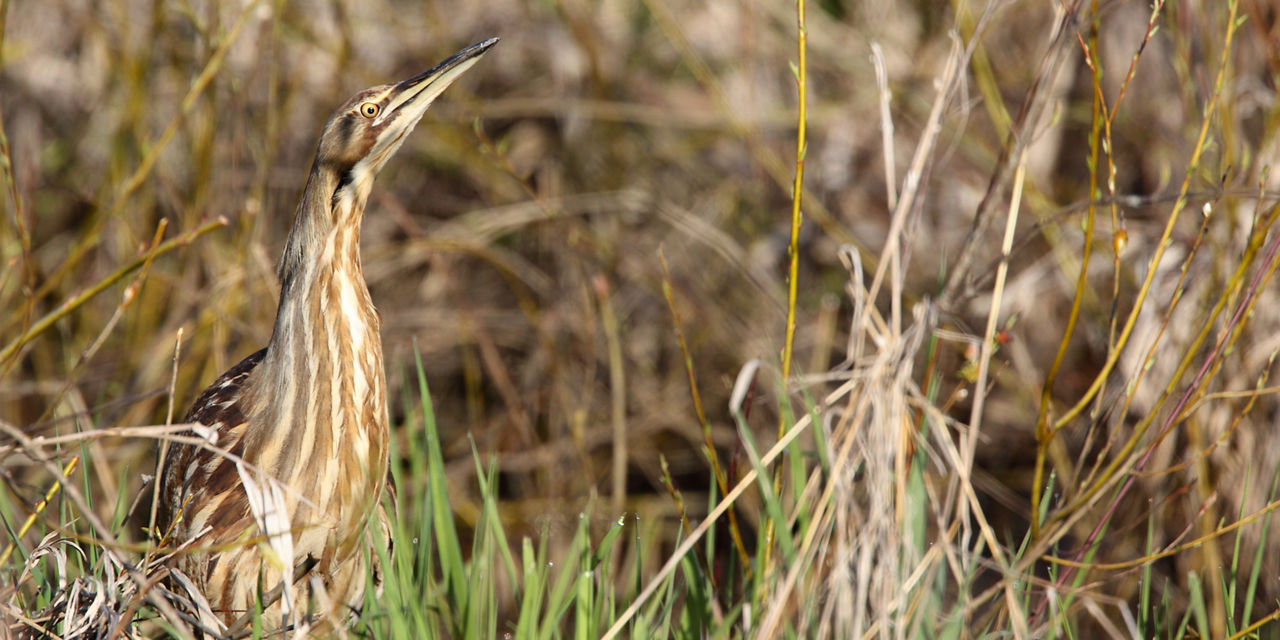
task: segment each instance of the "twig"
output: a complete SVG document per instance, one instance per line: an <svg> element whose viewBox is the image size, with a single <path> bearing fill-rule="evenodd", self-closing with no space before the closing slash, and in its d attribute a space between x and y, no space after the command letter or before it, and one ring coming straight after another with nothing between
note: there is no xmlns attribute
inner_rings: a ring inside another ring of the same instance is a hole
<svg viewBox="0 0 1280 640"><path fill-rule="evenodd" d="M136 258L118 269L113 273L84 291L65 301L54 310L33 324L28 330L5 346L0 352L0 376L12 365L13 359L19 349L60 320L100 293L118 282L127 275L155 258L166 254L175 249L186 245L209 232L228 225L228 221L223 216L205 223L188 233L160 244L154 251Z"/></svg>
<svg viewBox="0 0 1280 640"><path fill-rule="evenodd" d="M159 445L159 451L152 484L152 502L148 519L148 528L151 538L155 539L155 531L160 493L161 481L163 477L169 445L168 441L162 441ZM173 417L175 389L183 335L183 328L179 327L175 340L175 344L165 425L171 425Z"/></svg>
<svg viewBox="0 0 1280 640"><path fill-rule="evenodd" d="M1032 86L1028 89L1012 128L996 162L995 172L989 181L987 190L977 208L972 226L953 265L947 282L938 300L938 306L944 310L952 309L972 295L975 289L969 278L979 245L995 213L1013 173L1015 164L1010 159L1021 157L1023 148L1031 142L1031 129L1040 119L1044 105L1047 101L1045 92L1050 80L1056 76L1070 49L1067 44L1078 14L1082 0L1077 0L1065 8L1055 27L1046 52Z"/></svg>
<svg viewBox="0 0 1280 640"><path fill-rule="evenodd" d="M107 220L115 219L135 192L142 186L159 160L161 153L175 136L189 114L196 106L199 99L218 73L226 56L251 17L255 15L260 0L249 0L242 9L236 21L229 29L183 98L179 111L171 120L157 140L144 146L148 151L105 214L94 219L84 241L75 247L35 294L35 298L39 299L45 295L98 243L102 224Z"/></svg>
<svg viewBox="0 0 1280 640"><path fill-rule="evenodd" d="M80 512L80 516L86 520L103 542L102 549L121 567L125 570L140 590L145 589L148 580L137 569L118 554L117 550L121 545L109 529L91 508L75 483L65 483L63 493L70 498ZM18 442L43 466L55 477L62 471L51 459L42 455L36 458L38 447L21 431L0 420L0 429ZM186 627L173 607L162 598L153 594L148 594L148 598L169 623L190 634L190 630Z"/></svg>
<svg viewBox="0 0 1280 640"><path fill-rule="evenodd" d="M796 0L798 62L791 67L796 81L798 94L797 127L794 177L792 185L792 205L788 251L788 269L787 284L788 292L784 344L782 355L780 394L778 401L781 409L778 416L777 435L780 440L787 431L790 380L793 354L798 286L799 238L802 222L803 181L807 144L806 138L807 128L807 30L805 20L805 0ZM766 518L764 525L764 547L760 570L766 573L770 563L776 526L786 526L786 523L775 523L772 518ZM781 492L783 464L774 469L773 490L775 495Z"/></svg>

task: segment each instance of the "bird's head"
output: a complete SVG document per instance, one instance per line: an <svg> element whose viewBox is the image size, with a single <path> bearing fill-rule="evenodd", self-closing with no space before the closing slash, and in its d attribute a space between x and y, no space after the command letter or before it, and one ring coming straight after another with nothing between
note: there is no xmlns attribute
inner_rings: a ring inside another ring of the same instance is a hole
<svg viewBox="0 0 1280 640"><path fill-rule="evenodd" d="M419 121L433 101L455 80L475 63L498 39L492 38L464 48L429 70L401 82L377 86L362 91L353 96L336 111L327 123L318 145L315 170L328 173L338 180L332 196L335 202L345 198L362 204L376 175Z"/></svg>

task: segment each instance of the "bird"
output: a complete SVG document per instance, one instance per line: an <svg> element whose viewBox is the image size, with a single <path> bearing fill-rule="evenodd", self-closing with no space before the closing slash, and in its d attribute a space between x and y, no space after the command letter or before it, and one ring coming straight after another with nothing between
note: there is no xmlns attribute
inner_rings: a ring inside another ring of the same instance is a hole
<svg viewBox="0 0 1280 640"><path fill-rule="evenodd" d="M291 603L269 603L261 620L276 628L298 623L345 625L364 601L368 571L380 580L376 548L390 545L390 531L383 497L389 494L389 416L379 317L362 272L358 240L372 182L440 94L498 41L493 37L460 50L431 69L400 82L376 86L358 92L337 109L324 126L277 270L281 289L274 326L267 345L227 371L200 394L185 417L197 437L169 443L156 504L156 525L176 550L170 564L200 591L223 629L254 609L258 595L278 584L292 589L295 570L269 557L283 547L311 567L310 578L299 581Z"/></svg>

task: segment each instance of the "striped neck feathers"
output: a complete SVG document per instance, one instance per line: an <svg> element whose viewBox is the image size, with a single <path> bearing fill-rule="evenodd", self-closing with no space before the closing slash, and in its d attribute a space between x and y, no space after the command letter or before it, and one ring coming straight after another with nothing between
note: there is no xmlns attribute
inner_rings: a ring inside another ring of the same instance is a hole
<svg viewBox="0 0 1280 640"><path fill-rule="evenodd" d="M281 294L274 330L264 359L255 372L247 417L255 428L246 433L246 455L264 470L287 482L315 461L339 460L354 484L381 483L386 470L387 420L379 317L373 305L360 265L359 236L363 206L368 194L368 187L314 167L302 197L280 266Z"/></svg>

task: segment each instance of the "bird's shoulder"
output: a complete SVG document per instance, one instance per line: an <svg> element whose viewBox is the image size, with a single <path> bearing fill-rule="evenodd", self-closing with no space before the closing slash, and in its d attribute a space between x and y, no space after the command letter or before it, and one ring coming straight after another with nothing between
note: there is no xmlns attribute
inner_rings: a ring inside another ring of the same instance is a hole
<svg viewBox="0 0 1280 640"><path fill-rule="evenodd" d="M220 376L200 394L186 415L184 422L201 424L212 429L213 433L199 434L212 444L238 458L244 454L242 436L247 421L242 399L248 378L264 358L267 349L262 349L246 358ZM235 466L232 459L221 453L198 445L184 443L169 449L169 457L160 479L162 494L166 496L159 505L158 520L166 532L177 523L178 515L185 510L194 512L202 508L203 502L188 504L193 487L203 487L208 490L216 489L209 483L215 478L220 489L235 481ZM197 435L191 431L181 435Z"/></svg>
<svg viewBox="0 0 1280 640"><path fill-rule="evenodd" d="M246 381L263 359L267 350L263 348L247 357L223 374L204 390L193 404L186 417L185 422L202 424L213 427L239 425L245 421L243 409L239 401Z"/></svg>

